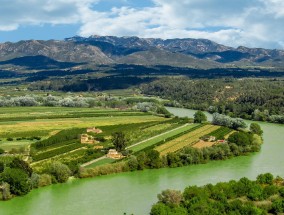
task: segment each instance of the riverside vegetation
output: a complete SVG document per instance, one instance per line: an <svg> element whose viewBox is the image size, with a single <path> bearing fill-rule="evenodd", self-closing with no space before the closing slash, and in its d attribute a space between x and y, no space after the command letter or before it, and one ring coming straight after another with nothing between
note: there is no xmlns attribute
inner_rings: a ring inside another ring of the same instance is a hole
<svg viewBox="0 0 284 215"><path fill-rule="evenodd" d="M250 78L238 79L229 78L219 79L190 79L186 77L167 77L152 82L148 84L143 84L141 87L143 93L163 97L172 101L166 104L170 106L184 107L192 109L206 110L211 113L217 112L223 114L233 117L239 117L252 120L261 121L265 121L284 124L284 96L283 92L284 84L284 80L280 78L266 79L254 79Z"/></svg>
<svg viewBox="0 0 284 215"><path fill-rule="evenodd" d="M195 214L197 215L202 214L234 214L245 215L250 214L254 215L275 214L282 214L284 211L284 180L279 177L274 178L272 174L266 173L258 176L256 181L252 181L244 177L237 181L233 180L226 182L220 182L215 185L209 184L202 187L192 186L185 188L183 192L175 190L165 190L160 194L158 196L159 201L152 206L150 215L159 215L174 214L178 215Z"/></svg>
<svg viewBox="0 0 284 215"><path fill-rule="evenodd" d="M1 184L1 199L6 200L16 195L24 195L34 188L45 186L54 183L62 183L67 181L70 176L82 178L90 177L128 171L168 167L177 167L195 164L205 163L211 160L223 160L235 156L243 155L252 152L259 151L262 142L260 129L258 125L250 126L250 131L243 130L246 126L241 119L233 119L220 115L216 115L214 125L199 124L187 125L190 120L186 118L164 118L151 116L149 121L145 122L142 115L141 122L120 124L104 126L99 126L104 132L96 137L104 146L103 150L94 149L88 145L79 144L77 137L84 129L84 127L65 130L56 133L47 138L32 143L30 147L29 156L22 154L5 154L0 156L1 170L0 178ZM104 155L109 149L114 147L121 152L127 157L118 161L114 161L110 164L103 164L93 168L84 168L80 167L81 164ZM219 139L228 136L227 142L215 145L211 147L199 149L193 148L191 144L207 135L214 135ZM184 139L181 146L177 149L172 149L160 154L158 148L180 138ZM149 142L145 139L180 127L178 130L161 140L158 136ZM146 142L139 145L139 150L131 151L131 145L142 140L146 140ZM224 117L232 123L234 130L228 129L226 124L222 124ZM200 120L200 114L196 114L195 121ZM117 121L120 117L119 112L116 112ZM207 126L211 126L215 129L208 129ZM118 142L114 138L121 138ZM135 119L136 116L129 116ZM122 143L122 146L115 143ZM128 145L129 149L124 148ZM115 135L120 133L124 135Z"/></svg>

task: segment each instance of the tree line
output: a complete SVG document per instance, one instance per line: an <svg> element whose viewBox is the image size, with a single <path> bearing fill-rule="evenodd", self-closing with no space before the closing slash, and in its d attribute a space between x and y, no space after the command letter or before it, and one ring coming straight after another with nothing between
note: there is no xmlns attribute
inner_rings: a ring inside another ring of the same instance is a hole
<svg viewBox="0 0 284 215"><path fill-rule="evenodd" d="M280 123L284 123L284 80L280 78L276 79L253 79L249 78L239 79L226 78L222 79L190 79L185 77L181 78L171 77L166 77L147 84L143 84L140 88L143 93L147 95L154 95L164 98L172 101L165 104L171 106L183 107L200 110L223 114L233 117L239 117L245 119L275 122Z"/></svg>
<svg viewBox="0 0 284 215"><path fill-rule="evenodd" d="M228 182L220 182L215 185L209 184L201 187L191 186L185 188L183 192L175 190L165 190L158 194L158 202L152 206L150 215L161 215L172 214L181 215L194 214L192 215L219 214L259 215L270 214L282 214L284 211L284 181L281 177L274 178L272 174L266 173L267 174L262 174L257 177L256 181L249 180L248 178L244 177L238 181L232 180Z"/></svg>

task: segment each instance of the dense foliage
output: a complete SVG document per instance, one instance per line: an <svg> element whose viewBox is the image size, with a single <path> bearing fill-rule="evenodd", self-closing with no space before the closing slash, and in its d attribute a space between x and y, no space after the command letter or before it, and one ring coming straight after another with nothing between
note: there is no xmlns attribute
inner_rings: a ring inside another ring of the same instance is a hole
<svg viewBox="0 0 284 215"><path fill-rule="evenodd" d="M25 195L33 189L49 185L53 183L59 183L66 182L69 177L70 177L72 173L68 166L59 162L51 162L48 167L42 175L38 174L33 171L29 164L17 157L13 157L10 162L0 162L0 200L7 200L15 196L20 196Z"/></svg>
<svg viewBox="0 0 284 215"><path fill-rule="evenodd" d="M269 213L274 214L284 213L284 194L283 196L284 186L283 179L278 177L274 180L273 176L269 173L258 176L256 181L252 181L246 178L241 178L239 181L221 182L215 185L209 184L202 187L192 186L187 187L183 192L172 190L166 190L158 195L158 202L152 206L150 215L160 215L173 214L180 215L193 214L200 215L219 214L260 215Z"/></svg>
<svg viewBox="0 0 284 215"><path fill-rule="evenodd" d="M228 116L216 113L213 114L212 124L217 125L223 126L234 129L243 129L247 127L246 123L241 119L237 118L232 118Z"/></svg>
<svg viewBox="0 0 284 215"><path fill-rule="evenodd" d="M284 83L283 79L201 79L193 80L186 78L162 78L151 83L142 85L141 88L142 92L148 95L162 96L161 97L172 100L168 105L177 106L183 106L189 108L203 110L207 110L212 113L216 112L234 117L240 117L246 119L252 119L262 121L266 121L284 123Z"/></svg>
<svg viewBox="0 0 284 215"><path fill-rule="evenodd" d="M197 123L201 123L207 121L207 118L205 114L201 111L197 111L194 115L194 122Z"/></svg>

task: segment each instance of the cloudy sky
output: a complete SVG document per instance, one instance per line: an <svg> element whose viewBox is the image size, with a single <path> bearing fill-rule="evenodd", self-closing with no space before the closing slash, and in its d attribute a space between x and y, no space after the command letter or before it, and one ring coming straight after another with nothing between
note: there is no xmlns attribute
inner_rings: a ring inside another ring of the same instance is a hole
<svg viewBox="0 0 284 215"><path fill-rule="evenodd" d="M222 44L236 47L242 45L250 47L259 47L284 49L284 0L0 0L0 42L11 41L16 41L24 39L61 39L78 35L87 37L94 34L99 35L131 36L169 38L206 38Z"/></svg>

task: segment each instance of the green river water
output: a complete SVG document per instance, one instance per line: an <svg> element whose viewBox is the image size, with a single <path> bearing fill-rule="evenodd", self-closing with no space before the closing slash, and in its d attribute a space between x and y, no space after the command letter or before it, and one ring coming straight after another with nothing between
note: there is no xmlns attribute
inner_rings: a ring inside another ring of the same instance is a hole
<svg viewBox="0 0 284 215"><path fill-rule="evenodd" d="M224 161L214 161L207 164L169 169L150 170L99 177L90 179L70 180L68 183L49 186L35 190L23 197L18 197L6 202L0 202L0 215L105 215L122 215L123 213L139 215L149 214L151 205L157 201L157 194L167 188L183 190L186 186L193 185L203 185L209 183L216 183L220 181L228 181L232 179L238 179L245 176L249 178L253 179L260 173L270 172L276 175L284 176L284 126L275 124L264 123L260 123L264 131L264 143L261 152L248 156L238 157ZM192 116L195 111L183 109L169 108L170 111L180 116Z"/></svg>

